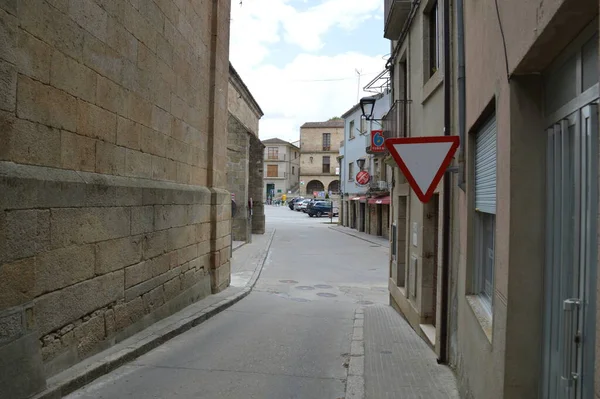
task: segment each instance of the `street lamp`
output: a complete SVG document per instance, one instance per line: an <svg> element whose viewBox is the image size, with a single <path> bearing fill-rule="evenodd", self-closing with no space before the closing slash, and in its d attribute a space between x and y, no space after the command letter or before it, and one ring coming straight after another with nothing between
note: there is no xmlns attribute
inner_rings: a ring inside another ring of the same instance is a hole
<svg viewBox="0 0 600 399"><path fill-rule="evenodd" d="M356 162L357 165L362 172L364 165L366 161L364 158L359 158L361 159L357 159Z"/></svg>
<svg viewBox="0 0 600 399"><path fill-rule="evenodd" d="M371 96L369 97L364 97L360 99L360 104L362 112L363 117L367 120L372 120L373 118L373 113L375 104L377 97L378 96Z"/></svg>

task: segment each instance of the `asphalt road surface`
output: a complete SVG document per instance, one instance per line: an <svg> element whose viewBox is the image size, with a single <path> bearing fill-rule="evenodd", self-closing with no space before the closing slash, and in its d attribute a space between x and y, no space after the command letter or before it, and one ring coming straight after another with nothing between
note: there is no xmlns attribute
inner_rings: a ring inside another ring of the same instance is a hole
<svg viewBox="0 0 600 399"><path fill-rule="evenodd" d="M90 385L69 395L69 399L98 398L182 398L333 399L344 398L354 313L358 307L371 304L387 304L387 248L330 229L329 218L312 218L284 207L266 206L267 224L276 231L263 271L252 293L234 306L134 361L95 381Z"/></svg>

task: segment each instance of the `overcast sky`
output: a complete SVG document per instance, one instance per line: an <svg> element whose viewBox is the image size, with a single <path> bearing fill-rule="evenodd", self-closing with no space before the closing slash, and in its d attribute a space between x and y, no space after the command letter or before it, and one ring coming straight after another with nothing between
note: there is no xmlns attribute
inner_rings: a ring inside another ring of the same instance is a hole
<svg viewBox="0 0 600 399"><path fill-rule="evenodd" d="M264 112L259 129L261 139L277 137L289 141L299 140L299 125L307 121L322 121L342 114L356 103L358 86L357 69L362 72L360 97L369 93L362 93L362 87L384 69L386 57L389 53L389 41L383 38L383 0L244 0L241 6L239 0L232 0L230 59Z"/></svg>

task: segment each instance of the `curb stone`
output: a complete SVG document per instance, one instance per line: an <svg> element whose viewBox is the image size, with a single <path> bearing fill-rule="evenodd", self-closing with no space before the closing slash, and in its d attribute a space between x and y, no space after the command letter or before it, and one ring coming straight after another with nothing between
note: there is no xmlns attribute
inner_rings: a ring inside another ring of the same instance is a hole
<svg viewBox="0 0 600 399"><path fill-rule="evenodd" d="M145 329L139 332L141 338L137 341L88 365L75 365L70 369L75 371L66 379L50 383L44 391L32 397L32 399L59 399L89 384L100 377L128 363L177 336L200 324L230 307L251 293L260 275L270 249L276 230L274 229L271 233L266 246L261 252L260 259L251 279L242 290L200 310L191 315L174 322L162 329L144 336ZM185 311L186 307L180 311Z"/></svg>
<svg viewBox="0 0 600 399"><path fill-rule="evenodd" d="M356 310L354 319L353 332L351 344L350 361L347 378L345 399L365 399L364 362L365 359L363 325L364 321L364 308L361 307Z"/></svg>
<svg viewBox="0 0 600 399"><path fill-rule="evenodd" d="M381 247L384 247L385 245L379 242L373 241L355 234L350 233L343 230L338 227L332 226L330 226L329 229L342 233L355 238L358 239L362 240Z"/></svg>

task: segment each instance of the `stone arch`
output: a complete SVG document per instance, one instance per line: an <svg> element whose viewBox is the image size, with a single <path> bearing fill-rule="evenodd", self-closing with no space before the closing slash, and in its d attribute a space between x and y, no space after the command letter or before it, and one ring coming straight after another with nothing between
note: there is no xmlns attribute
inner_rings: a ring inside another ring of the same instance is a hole
<svg viewBox="0 0 600 399"><path fill-rule="evenodd" d="M335 194L339 193L340 187L340 181L338 180L334 180L330 182L330 183L327 190L333 194Z"/></svg>
<svg viewBox="0 0 600 399"><path fill-rule="evenodd" d="M316 191L319 192L324 191L324 187L323 183L319 180L311 180L306 186L306 190L308 195L312 195L312 193Z"/></svg>

